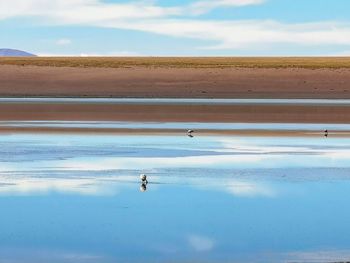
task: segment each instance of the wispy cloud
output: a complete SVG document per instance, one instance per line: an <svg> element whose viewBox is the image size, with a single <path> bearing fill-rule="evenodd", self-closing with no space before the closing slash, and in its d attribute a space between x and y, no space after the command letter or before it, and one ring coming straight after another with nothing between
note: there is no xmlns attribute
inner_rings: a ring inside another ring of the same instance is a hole
<svg viewBox="0 0 350 263"><path fill-rule="evenodd" d="M35 16L51 18L54 20L59 19L66 22L87 23L108 21L112 19L120 19L153 18L187 15L191 14L193 15L208 12L215 8L224 7L237 7L260 4L266 0L222 0L208 1L210 0L197 1L192 4L168 7L157 5L152 1L133 1L122 3L106 3L100 0L53 0L49 1L37 0L14 0L10 2L6 0L0 0L0 19L3 19L18 16Z"/></svg>
<svg viewBox="0 0 350 263"><path fill-rule="evenodd" d="M47 248L36 248L32 246L28 247L23 247L15 246L17 247L5 246L0 247L0 255L2 262L13 262L11 263L27 262L27 258L31 260L28 262L69 262L82 263L105 262L110 262L104 256L87 253L82 253L78 251L66 250Z"/></svg>
<svg viewBox="0 0 350 263"><path fill-rule="evenodd" d="M216 8L225 7L239 7L251 5L257 5L261 4L265 2L265 0L214 0L216 1L209 0L205 0L203 1L198 1L189 6L189 8L192 12L194 14L200 14L208 12Z"/></svg>
<svg viewBox="0 0 350 263"><path fill-rule="evenodd" d="M330 250L324 249L326 250L314 251L300 251L287 253L283 255L283 258L285 258L284 262L288 262L303 263L305 262L314 263L339 262L347 262L350 257L350 251L348 250Z"/></svg>
<svg viewBox="0 0 350 263"><path fill-rule="evenodd" d="M87 57L127 57L140 56L140 54L136 52L128 51L120 51L116 52L108 52L102 53L104 52L98 53L82 53L78 54L74 53L38 53L35 55L38 55L40 57L68 57L72 56Z"/></svg>
<svg viewBox="0 0 350 263"><path fill-rule="evenodd" d="M157 1L133 1L121 3L109 3L98 0L53 0L49 1L37 0L0 0L0 19L19 17L32 17L46 25L74 25L109 28L139 31L173 37L195 39L205 41L203 45L197 48L216 50L245 50L258 49L262 47L273 49L276 45L297 46L310 48L322 46L336 46L349 49L350 43L350 23L344 22L327 21L302 23L283 23L272 20L208 20L196 16L210 11L216 8L229 7L237 8L246 6L263 4L265 0L218 0L212 1L206 0L196 1L189 4L168 7L157 5ZM68 44L62 40L61 44Z"/></svg>
<svg viewBox="0 0 350 263"><path fill-rule="evenodd" d="M46 194L52 192L66 193L84 195L93 195L100 196L113 195L117 194L121 182L127 182L133 179L131 176L125 176L116 178L104 177L101 176L97 177L81 177L59 178L37 177L18 177L14 176L10 177L5 177L0 178L0 195L21 195L42 194Z"/></svg>
<svg viewBox="0 0 350 263"><path fill-rule="evenodd" d="M294 24L285 24L274 21L204 21L172 19L163 19L161 20L150 20L141 22L119 23L106 23L105 26L111 27L138 30L176 37L192 38L210 41L217 44L205 47L211 49L248 49L253 47L266 46L281 44L316 46L327 45L350 45L350 24L331 22Z"/></svg>
<svg viewBox="0 0 350 263"><path fill-rule="evenodd" d="M228 184L226 187L226 191L231 194L235 196L242 197L251 197L262 196L269 197L273 197L277 194L273 191L273 189L265 185L257 183L251 182L242 182L236 181L238 182L228 182Z"/></svg>
<svg viewBox="0 0 350 263"><path fill-rule="evenodd" d="M63 38L64 39L60 39L56 41L56 44L59 45L63 46L68 45L69 45L73 42L69 39Z"/></svg>
<svg viewBox="0 0 350 263"><path fill-rule="evenodd" d="M188 237L188 241L191 248L198 252L204 252L211 251L214 247L214 240L213 240L210 238L202 236L196 235L191 235Z"/></svg>
<svg viewBox="0 0 350 263"><path fill-rule="evenodd" d="M29 16L43 18L48 21L67 23L76 23L89 24L118 19L154 18L158 17L162 17L180 14L180 9L176 7L162 7L143 1L138 1L127 3L106 3L99 0L52 0L48 1L38 0L14 0L10 2L6 0L0 0L0 19L9 18L19 16Z"/></svg>

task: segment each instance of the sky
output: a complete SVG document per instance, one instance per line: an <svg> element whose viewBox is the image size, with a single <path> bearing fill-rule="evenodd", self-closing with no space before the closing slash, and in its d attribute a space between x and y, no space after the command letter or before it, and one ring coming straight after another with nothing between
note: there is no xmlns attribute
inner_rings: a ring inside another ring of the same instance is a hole
<svg viewBox="0 0 350 263"><path fill-rule="evenodd" d="M350 0L344 0L145 0L0 0L0 48L11 48L23 50L43 56L206 56L350 56Z"/></svg>

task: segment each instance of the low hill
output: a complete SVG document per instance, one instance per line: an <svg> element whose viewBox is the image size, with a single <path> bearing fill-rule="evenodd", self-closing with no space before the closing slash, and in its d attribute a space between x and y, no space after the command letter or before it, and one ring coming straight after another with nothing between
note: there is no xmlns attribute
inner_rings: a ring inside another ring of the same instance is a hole
<svg viewBox="0 0 350 263"><path fill-rule="evenodd" d="M35 57L35 55L24 51L12 49L0 49L0 57Z"/></svg>

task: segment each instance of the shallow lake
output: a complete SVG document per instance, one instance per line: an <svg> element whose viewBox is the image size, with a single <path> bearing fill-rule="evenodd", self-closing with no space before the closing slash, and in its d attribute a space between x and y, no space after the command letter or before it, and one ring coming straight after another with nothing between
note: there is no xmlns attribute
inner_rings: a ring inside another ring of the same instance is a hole
<svg viewBox="0 0 350 263"><path fill-rule="evenodd" d="M350 259L350 138L256 137L229 137L146 136L43 134L1 134L0 141L0 262L332 262ZM147 174L148 184L142 184L139 177L141 173Z"/></svg>

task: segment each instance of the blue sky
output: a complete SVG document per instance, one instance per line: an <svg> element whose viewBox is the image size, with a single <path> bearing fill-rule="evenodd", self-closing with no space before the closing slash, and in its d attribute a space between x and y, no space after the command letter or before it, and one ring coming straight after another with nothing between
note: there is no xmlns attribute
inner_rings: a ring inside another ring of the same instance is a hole
<svg viewBox="0 0 350 263"><path fill-rule="evenodd" d="M124 56L133 55L156 56L217 56L257 56L300 55L315 56L319 55L332 56L350 55L350 18L348 14L350 7L350 1L346 0L184 0L42 0L0 0L0 47L21 49L41 55L87 55Z"/></svg>

